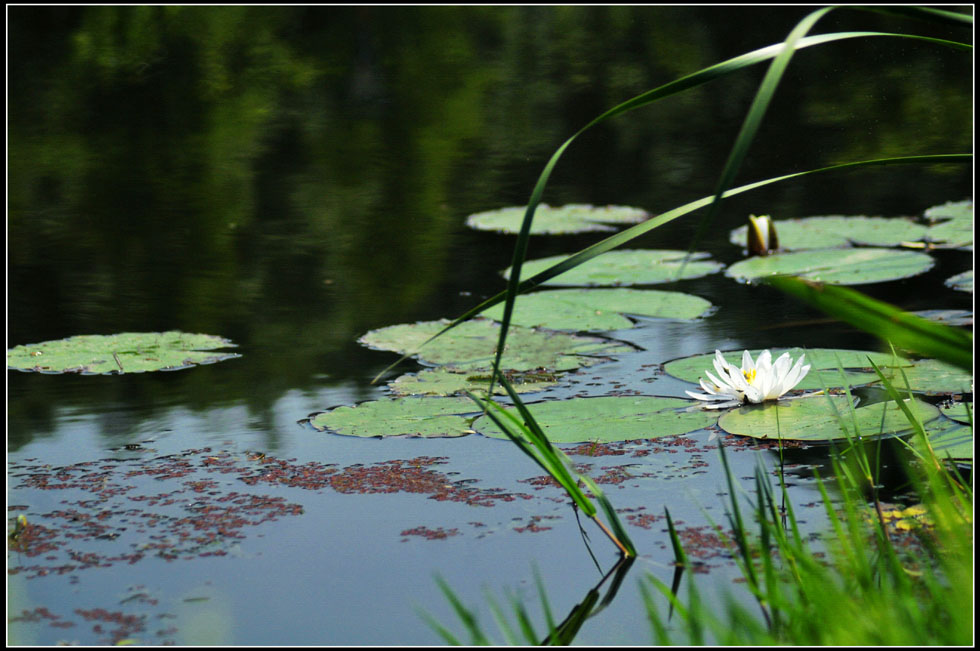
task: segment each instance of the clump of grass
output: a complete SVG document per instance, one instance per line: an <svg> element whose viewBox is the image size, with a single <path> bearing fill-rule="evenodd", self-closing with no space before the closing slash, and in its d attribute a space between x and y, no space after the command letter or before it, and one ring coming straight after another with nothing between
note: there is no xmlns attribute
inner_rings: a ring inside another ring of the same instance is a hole
<svg viewBox="0 0 980 651"><path fill-rule="evenodd" d="M780 509L766 472L757 468L753 527L740 516L739 502L730 480L730 520L734 533L736 555L748 588L763 614L750 612L742 602L729 595L725 616L705 610L695 581L689 580L688 603L680 603L673 590L650 575L641 586L655 639L660 644L701 644L708 638L719 644L846 645L967 645L972 643L973 617L973 586L972 491L951 465L937 458L929 446L922 424L908 411L916 453L905 470L927 517L906 532L896 530L877 503L865 500L866 473L851 473L842 454L834 453L832 482L843 496L839 504L832 500L824 481L818 482L830 526L830 535L823 539L827 556L801 536L793 509L780 478L785 512ZM664 594L684 625L676 629L669 628L650 586ZM857 465L863 469L871 466L864 445L851 446L849 454L864 456ZM879 371L882 382L901 406L902 398ZM896 544L900 537L916 543L910 547Z"/></svg>

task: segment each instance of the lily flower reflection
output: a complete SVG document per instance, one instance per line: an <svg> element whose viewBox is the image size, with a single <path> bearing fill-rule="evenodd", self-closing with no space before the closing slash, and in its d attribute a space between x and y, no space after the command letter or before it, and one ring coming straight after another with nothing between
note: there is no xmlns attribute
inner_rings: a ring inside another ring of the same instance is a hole
<svg viewBox="0 0 980 651"><path fill-rule="evenodd" d="M793 364L789 353L783 353L773 364L770 350L762 351L755 362L747 350L743 352L741 369L725 360L720 351L716 350L716 355L713 362L717 377L710 372L705 372L711 383L700 380L700 386L707 393L703 394L687 391L688 396L708 402L705 407L709 409L720 409L740 405L746 402L759 403L769 400L776 400L799 383L811 369L810 365L804 365L804 354Z"/></svg>

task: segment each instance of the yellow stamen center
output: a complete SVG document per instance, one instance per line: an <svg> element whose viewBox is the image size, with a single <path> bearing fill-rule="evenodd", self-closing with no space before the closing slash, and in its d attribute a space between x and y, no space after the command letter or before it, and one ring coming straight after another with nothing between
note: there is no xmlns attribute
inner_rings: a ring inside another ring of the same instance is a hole
<svg viewBox="0 0 980 651"><path fill-rule="evenodd" d="M748 383L752 383L756 375L756 369L751 369L747 371L743 371L743 374Z"/></svg>

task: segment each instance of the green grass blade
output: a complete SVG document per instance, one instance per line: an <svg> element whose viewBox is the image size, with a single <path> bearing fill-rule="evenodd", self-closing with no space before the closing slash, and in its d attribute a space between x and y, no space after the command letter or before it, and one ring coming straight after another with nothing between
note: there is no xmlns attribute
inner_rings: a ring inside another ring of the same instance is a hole
<svg viewBox="0 0 980 651"><path fill-rule="evenodd" d="M682 567L686 567L688 563L686 555L667 507L665 505L665 513L667 521L669 535L673 549L676 565Z"/></svg>
<svg viewBox="0 0 980 651"><path fill-rule="evenodd" d="M543 449L533 441L534 435L518 418L493 401L467 392L468 396L481 407L502 432L516 444L528 456L532 459L564 488L574 502L590 517L595 517L596 508L580 488L563 461L553 450ZM514 433L501 417L506 417L523 436Z"/></svg>
<svg viewBox="0 0 980 651"><path fill-rule="evenodd" d="M627 557L635 557L637 552L635 547L627 532L621 522L614 508L602 490L598 486L594 480L583 474L579 474L580 479L592 492L596 498L612 529L612 533L620 543Z"/></svg>
<svg viewBox="0 0 980 651"><path fill-rule="evenodd" d="M642 94L607 111L586 125L563 143L550 158L532 191L512 257L511 276L508 282L499 338L488 394L492 395L494 383L498 374L516 298L521 291L519 287L522 266L526 255L534 213L542 198L547 183L556 164L565 151L582 133L611 118L661 99L703 84L751 65L775 58L752 108L723 173L711 210L702 224L711 221L725 190L729 187L770 101L776 85L794 51L812 45L861 36L887 35L874 32L846 32L822 35L810 39L802 38L810 27L831 8L825 8L808 15L792 32L786 42L748 53L702 70ZM935 40L952 47L964 44ZM920 37L896 34L886 34L893 36Z"/></svg>
<svg viewBox="0 0 980 651"><path fill-rule="evenodd" d="M853 289L828 285L794 277L776 276L764 280L769 284L824 312L893 343L895 346L944 361L966 370L973 370L973 334L965 330L933 322L913 314L907 313L896 307L869 297Z"/></svg>
<svg viewBox="0 0 980 651"><path fill-rule="evenodd" d="M465 607L446 582L441 577L436 576L436 582L457 615L470 633L472 639L471 646L480 645L490 645L489 639L485 636L480 627L475 614ZM432 620L430 624L435 624L437 632L452 645L463 645L458 641L449 632Z"/></svg>
<svg viewBox="0 0 980 651"><path fill-rule="evenodd" d="M788 36L781 51L772 61L751 105L724 166L715 191L713 201L690 242L688 255L685 259L685 263L715 220L725 191L731 187L755 137L780 81L791 59L795 53L797 44L821 17L827 14L834 7L825 7L809 14L795 26Z"/></svg>

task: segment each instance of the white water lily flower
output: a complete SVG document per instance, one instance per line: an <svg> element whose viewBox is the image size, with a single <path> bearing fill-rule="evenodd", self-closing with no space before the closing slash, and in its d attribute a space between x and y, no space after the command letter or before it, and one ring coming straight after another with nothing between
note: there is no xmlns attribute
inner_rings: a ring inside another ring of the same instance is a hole
<svg viewBox="0 0 980 651"><path fill-rule="evenodd" d="M776 400L797 385L810 370L810 365L804 365L805 354L793 364L789 353L783 353L773 364L770 350L763 350L754 362L747 350L743 352L741 368L726 361L717 349L713 363L717 377L709 371L705 373L711 382L700 379L700 386L706 393L702 394L686 391L690 397L708 402L705 407L711 409L719 409L740 405L746 402L759 403L769 400Z"/></svg>

